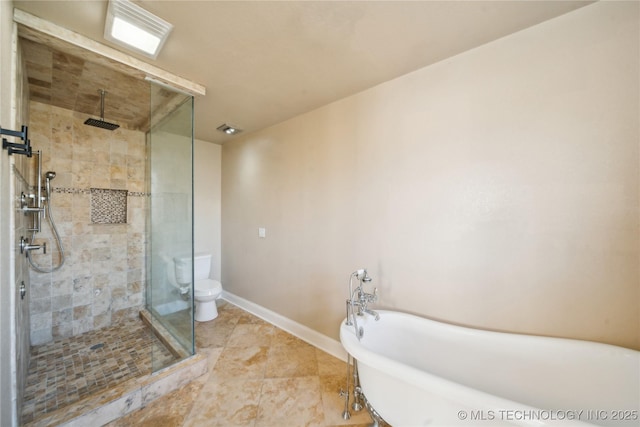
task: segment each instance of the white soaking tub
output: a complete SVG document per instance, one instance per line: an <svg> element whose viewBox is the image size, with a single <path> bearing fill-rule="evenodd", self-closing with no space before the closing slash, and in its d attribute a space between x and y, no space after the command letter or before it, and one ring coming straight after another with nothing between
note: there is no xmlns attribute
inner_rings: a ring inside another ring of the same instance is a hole
<svg viewBox="0 0 640 427"><path fill-rule="evenodd" d="M640 425L640 352L616 346L577 340L494 332L451 325L399 312L381 310L379 322L369 315L358 317L358 325L363 327L364 334L361 340L357 339L353 326L341 325L340 336L343 346L358 362L358 370L363 393L373 408L393 427L432 426L446 426L491 427L499 425L538 426L583 426L594 425L624 427Z"/></svg>

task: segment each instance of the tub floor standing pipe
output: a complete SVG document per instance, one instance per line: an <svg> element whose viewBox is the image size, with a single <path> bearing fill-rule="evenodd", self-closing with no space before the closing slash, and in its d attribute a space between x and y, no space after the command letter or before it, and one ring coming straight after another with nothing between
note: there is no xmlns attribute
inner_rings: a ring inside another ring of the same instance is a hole
<svg viewBox="0 0 640 427"><path fill-rule="evenodd" d="M349 411L349 404L350 382L350 375L351 355L347 352L346 375L346 390L340 390L340 396L345 398L345 407L341 417L345 420L350 419L351 415ZM350 317L352 310L351 304L351 300L347 299L346 302L346 325L351 325Z"/></svg>
<svg viewBox="0 0 640 427"><path fill-rule="evenodd" d="M358 412L362 410L363 406L360 398L362 393L359 380L357 360L355 358L353 361L353 391L354 401L351 407L354 411Z"/></svg>
<svg viewBox="0 0 640 427"><path fill-rule="evenodd" d="M349 392L350 376L350 368L351 358L350 354L347 354L347 361L346 384L346 390L340 390L340 396L343 396L345 399L345 407L342 415L343 420L348 420L352 417L349 411L349 396L350 390Z"/></svg>

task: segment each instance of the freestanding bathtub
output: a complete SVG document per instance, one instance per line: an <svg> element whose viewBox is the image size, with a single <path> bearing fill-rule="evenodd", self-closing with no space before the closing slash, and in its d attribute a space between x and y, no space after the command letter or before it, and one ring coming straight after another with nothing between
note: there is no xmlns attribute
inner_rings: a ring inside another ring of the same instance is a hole
<svg viewBox="0 0 640 427"><path fill-rule="evenodd" d="M398 312L381 310L379 322L369 315L358 317L358 325L363 327L364 335L359 342L351 325L341 324L340 339L347 352L358 361L358 372L363 393L374 410L394 427L433 426L452 426L491 427L499 425L540 426L582 426L595 425L623 427L640 425L640 352L615 346L585 341L494 332L456 326Z"/></svg>

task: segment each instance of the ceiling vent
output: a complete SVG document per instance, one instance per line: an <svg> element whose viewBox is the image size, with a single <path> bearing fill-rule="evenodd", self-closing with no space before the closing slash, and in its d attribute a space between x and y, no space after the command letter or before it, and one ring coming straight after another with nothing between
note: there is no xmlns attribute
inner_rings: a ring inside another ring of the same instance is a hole
<svg viewBox="0 0 640 427"><path fill-rule="evenodd" d="M216 129L228 135L234 135L239 133L243 131L242 130L233 126L227 124L223 124Z"/></svg>

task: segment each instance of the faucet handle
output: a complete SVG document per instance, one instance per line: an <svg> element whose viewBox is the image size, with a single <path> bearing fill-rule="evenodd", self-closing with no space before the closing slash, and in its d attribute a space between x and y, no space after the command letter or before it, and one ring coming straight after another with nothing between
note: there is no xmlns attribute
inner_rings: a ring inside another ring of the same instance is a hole
<svg viewBox="0 0 640 427"><path fill-rule="evenodd" d="M25 255L30 251L35 250L42 249L44 254L46 254L46 242L40 245L34 244L30 244L28 238L25 238L21 236L19 245L20 251L21 253L25 253Z"/></svg>

